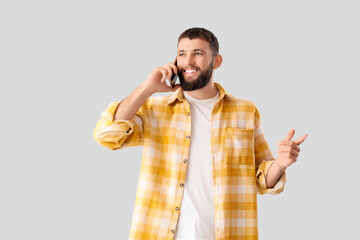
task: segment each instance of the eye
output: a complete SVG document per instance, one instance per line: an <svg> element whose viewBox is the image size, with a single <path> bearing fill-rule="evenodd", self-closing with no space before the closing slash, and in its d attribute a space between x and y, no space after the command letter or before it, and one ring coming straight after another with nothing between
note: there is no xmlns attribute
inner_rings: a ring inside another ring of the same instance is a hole
<svg viewBox="0 0 360 240"><path fill-rule="evenodd" d="M204 55L200 52L196 52L196 55Z"/></svg>
<svg viewBox="0 0 360 240"><path fill-rule="evenodd" d="M180 53L177 55L181 57L184 56L186 55L183 53Z"/></svg>

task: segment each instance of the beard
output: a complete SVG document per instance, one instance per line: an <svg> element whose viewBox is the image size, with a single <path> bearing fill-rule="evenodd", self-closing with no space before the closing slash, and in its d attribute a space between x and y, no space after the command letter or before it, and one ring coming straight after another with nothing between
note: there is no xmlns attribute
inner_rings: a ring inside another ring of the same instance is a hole
<svg viewBox="0 0 360 240"><path fill-rule="evenodd" d="M203 71L200 72L200 74L197 79L194 80L190 82L186 81L184 77L184 69L180 69L178 72L180 84L183 90L186 91L192 91L203 88L209 83L213 72L213 61L209 64L208 68Z"/></svg>

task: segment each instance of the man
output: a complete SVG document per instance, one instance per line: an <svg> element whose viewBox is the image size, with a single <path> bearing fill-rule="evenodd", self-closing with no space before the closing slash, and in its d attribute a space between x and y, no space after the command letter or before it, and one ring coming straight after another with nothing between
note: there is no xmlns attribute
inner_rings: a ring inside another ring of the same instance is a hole
<svg viewBox="0 0 360 240"><path fill-rule="evenodd" d="M119 103L115 101L102 113L94 132L94 137L98 143L113 150L135 146L143 146L143 156L130 235L130 239L258 239L257 220L257 192L261 194L268 193L279 194L284 189L286 168L296 161L300 151L299 146L306 138L307 133L293 142L294 130L290 130L284 140L279 142L278 156L275 161L264 137L258 110L252 102L236 98L228 93L217 83L213 82L213 69L219 68L222 62L217 39L211 32L203 28L190 28L179 36L176 60L161 67L156 67L144 82L128 97ZM179 76L180 83L171 90L165 79L171 79L173 72ZM150 97L153 93L174 91L173 95Z"/></svg>

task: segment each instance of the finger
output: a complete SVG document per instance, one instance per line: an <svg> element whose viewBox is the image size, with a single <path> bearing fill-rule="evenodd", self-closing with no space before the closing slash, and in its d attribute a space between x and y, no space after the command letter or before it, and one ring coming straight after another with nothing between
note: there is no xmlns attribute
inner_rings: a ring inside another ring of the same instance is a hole
<svg viewBox="0 0 360 240"><path fill-rule="evenodd" d="M177 74L177 66L170 62L168 64L163 67L167 69L171 72L171 76L170 77L172 76L172 72L173 73Z"/></svg>
<svg viewBox="0 0 360 240"><path fill-rule="evenodd" d="M165 73L163 69L161 68L159 68L159 72L161 73L161 83L163 83L165 78Z"/></svg>
<svg viewBox="0 0 360 240"><path fill-rule="evenodd" d="M176 75L178 71L177 70L177 66L172 63L169 63L169 65L172 71L173 71Z"/></svg>
<svg viewBox="0 0 360 240"><path fill-rule="evenodd" d="M168 64L165 68L169 74L168 75L167 79L170 81L171 81L171 78L173 74L173 70L171 66L169 65Z"/></svg>
<svg viewBox="0 0 360 240"><path fill-rule="evenodd" d="M161 82L162 83L166 83L165 80L168 74L166 69L160 68L160 71L162 75Z"/></svg>
<svg viewBox="0 0 360 240"><path fill-rule="evenodd" d="M291 151L298 152L297 150L289 146L282 146L278 148L278 152L290 151L289 152Z"/></svg>
<svg viewBox="0 0 360 240"><path fill-rule="evenodd" d="M276 144L280 147L283 146L289 146L299 152L300 152L300 149L297 144L293 141L281 141Z"/></svg>
<svg viewBox="0 0 360 240"><path fill-rule="evenodd" d="M287 134L285 138L283 139L286 140L291 140L291 139L294 135L295 134L295 130L293 129L291 129Z"/></svg>
<svg viewBox="0 0 360 240"><path fill-rule="evenodd" d="M167 68L165 68L166 80L167 78L170 82L170 77L172 74L171 68L170 70L167 66Z"/></svg>
<svg viewBox="0 0 360 240"><path fill-rule="evenodd" d="M299 157L294 155L290 152L278 152L278 156L276 157L283 159L290 159L294 162L297 161L297 157Z"/></svg>
<svg viewBox="0 0 360 240"><path fill-rule="evenodd" d="M294 156L297 157L299 156L299 152L294 149L290 147L280 147L277 152L282 154L286 154L289 153Z"/></svg>
<svg viewBox="0 0 360 240"><path fill-rule="evenodd" d="M308 136L308 134L305 134L299 138L298 139L294 141L297 145L299 145L304 142L304 141Z"/></svg>

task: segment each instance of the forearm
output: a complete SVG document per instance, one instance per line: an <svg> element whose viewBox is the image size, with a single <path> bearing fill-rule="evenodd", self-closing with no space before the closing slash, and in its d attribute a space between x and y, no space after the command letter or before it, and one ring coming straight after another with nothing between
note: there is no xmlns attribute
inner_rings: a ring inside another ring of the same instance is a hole
<svg viewBox="0 0 360 240"><path fill-rule="evenodd" d="M145 84L141 84L126 98L119 104L114 116L114 120L130 120L145 102L153 93Z"/></svg>
<svg viewBox="0 0 360 240"><path fill-rule="evenodd" d="M276 160L271 164L271 165L267 173L266 178L266 185L269 189L270 188L274 187L276 183L277 183L279 179L284 173L286 169L286 168L279 167Z"/></svg>

